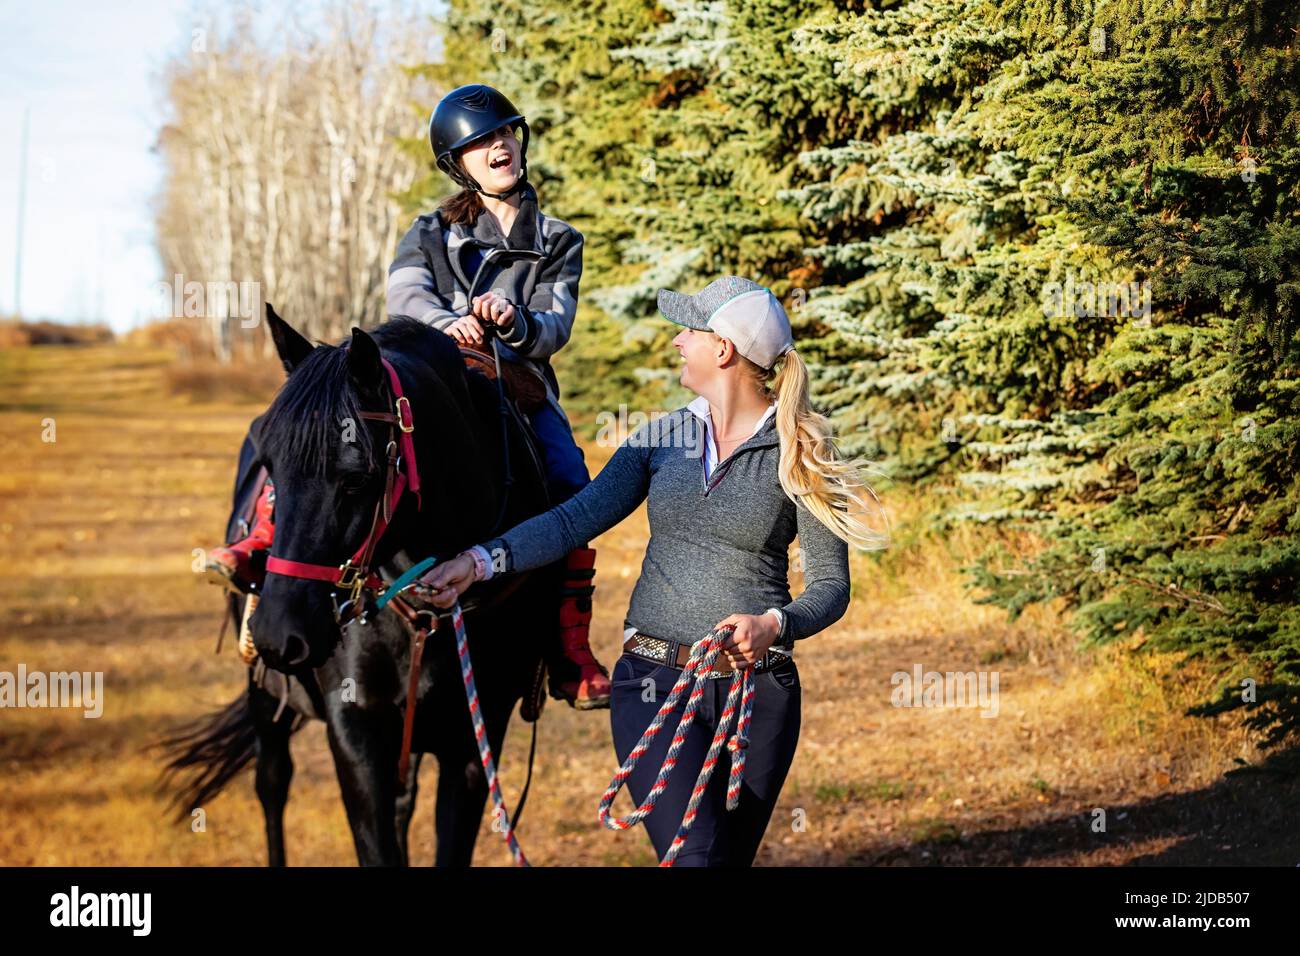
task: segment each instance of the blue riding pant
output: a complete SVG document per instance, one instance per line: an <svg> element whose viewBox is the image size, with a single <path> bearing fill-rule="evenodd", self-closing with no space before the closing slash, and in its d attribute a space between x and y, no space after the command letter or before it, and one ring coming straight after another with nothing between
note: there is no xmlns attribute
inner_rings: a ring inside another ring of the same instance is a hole
<svg viewBox="0 0 1300 956"><path fill-rule="evenodd" d="M549 400L529 416L532 426L541 445L553 507L567 500L590 483L590 475L585 462L584 454L574 438L571 425Z"/></svg>

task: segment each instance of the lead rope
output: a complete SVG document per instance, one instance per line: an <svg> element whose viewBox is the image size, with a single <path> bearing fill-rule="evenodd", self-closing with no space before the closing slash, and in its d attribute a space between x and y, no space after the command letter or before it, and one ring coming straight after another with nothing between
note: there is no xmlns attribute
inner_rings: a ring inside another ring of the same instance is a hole
<svg viewBox="0 0 1300 956"><path fill-rule="evenodd" d="M480 710L473 674L465 627L459 601L451 608L451 617L456 637L458 655L476 740L498 819L504 821L506 826L504 836L516 865L523 867L531 866L526 859L517 839L503 799L485 726Z"/></svg>
<svg viewBox="0 0 1300 956"><path fill-rule="evenodd" d="M476 741L496 811L496 818L505 821L506 827L504 834L515 864L522 867L529 867L516 835L504 802L486 729L481 713L461 606L458 600L449 611L456 637L458 657ZM431 556L412 566L392 584L374 603L376 613L401 592L415 584L417 578L437 562ZM415 704L412 682L406 705L408 717L413 716ZM409 741L404 727L403 754L407 752ZM413 655L412 675L417 674L418 668ZM404 780L403 766L398 773ZM532 754L530 754L530 780Z"/></svg>
<svg viewBox="0 0 1300 956"><path fill-rule="evenodd" d="M729 626L712 631L704 640L693 646L681 676L641 738L612 780L599 803L598 818L608 829L626 830L645 819L654 809L676 765L677 755L698 712L710 671L728 633L735 628ZM713 740L705 758L677 833L659 866L671 867L687 838L715 767L740 697L736 732L727 743L732 760L727 790L726 810L736 809L742 783L754 697L753 666L735 672ZM610 816L610 805L676 705L687 685L694 682L687 704L657 778L644 803L625 818Z"/></svg>

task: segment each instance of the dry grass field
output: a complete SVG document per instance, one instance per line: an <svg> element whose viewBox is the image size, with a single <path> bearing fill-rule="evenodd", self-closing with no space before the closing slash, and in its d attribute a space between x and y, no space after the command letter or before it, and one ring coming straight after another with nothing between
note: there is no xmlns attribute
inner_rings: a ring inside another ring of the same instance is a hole
<svg viewBox="0 0 1300 956"><path fill-rule="evenodd" d="M1234 716L1202 721L1181 714L1213 687L1212 674L1119 647L1084 652L1050 609L1034 609L1016 623L969 600L957 569L980 543L974 537L932 535L921 522L922 504L901 487L884 490L896 530L895 547L882 559L854 558L852 608L837 625L798 646L805 709L799 751L758 861L761 865L958 864L1108 865L1145 863L1300 864L1300 824L1286 810L1299 796L1296 778L1270 769ZM71 710L0 709L0 865L261 865L265 858L260 811L247 773L208 807L204 833L170 820L158 788L159 757L148 746L160 736L238 696L246 676L229 635L221 655L212 653L223 607L218 592L191 571L192 549L220 543L237 445L257 404L176 396L167 352L118 345L0 349L0 671L103 671L106 702L99 720ZM608 832L596 820L596 803L615 768L607 712L579 713L552 699L541 722L535 778L520 836L534 865L646 865L655 862L643 831ZM349 865L355 861L322 725L316 723L293 738L296 772L287 814L288 861L295 865ZM646 534L644 509L599 539L594 649L611 665ZM890 676L918 665L938 671L996 670L1001 686L997 717L959 708L915 709L892 707ZM507 801L512 805L522 786L531 727L515 720L500 762ZM431 861L434 762L428 760L411 839L413 863ZM475 864L508 865L508 854L485 818ZM1107 832L1093 833L1088 824L1095 807L1107 810ZM594 472L611 452L587 443ZM42 440L53 418L54 442Z"/></svg>

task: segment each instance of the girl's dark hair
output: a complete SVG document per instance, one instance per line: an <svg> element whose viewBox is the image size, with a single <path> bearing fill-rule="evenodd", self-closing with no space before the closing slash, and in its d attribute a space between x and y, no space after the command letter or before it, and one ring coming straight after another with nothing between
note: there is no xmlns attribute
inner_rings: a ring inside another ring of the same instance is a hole
<svg viewBox="0 0 1300 956"><path fill-rule="evenodd" d="M439 209L444 220L450 224L467 224L472 226L483 209L483 204L478 192L471 189L464 188L441 202Z"/></svg>
<svg viewBox="0 0 1300 956"><path fill-rule="evenodd" d="M463 187L459 191L441 202L439 208L443 219L449 224L466 224L472 227L484 208L480 194L474 189ZM452 154L451 159L463 174L465 168L458 151Z"/></svg>

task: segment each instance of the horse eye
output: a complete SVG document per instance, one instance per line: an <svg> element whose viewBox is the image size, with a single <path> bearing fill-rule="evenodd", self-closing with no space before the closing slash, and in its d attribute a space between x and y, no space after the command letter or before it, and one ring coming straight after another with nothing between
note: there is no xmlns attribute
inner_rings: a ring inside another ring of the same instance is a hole
<svg viewBox="0 0 1300 956"><path fill-rule="evenodd" d="M345 493L350 494L358 494L366 490L370 484L370 474L361 474L359 475L350 475L342 479L340 483Z"/></svg>

